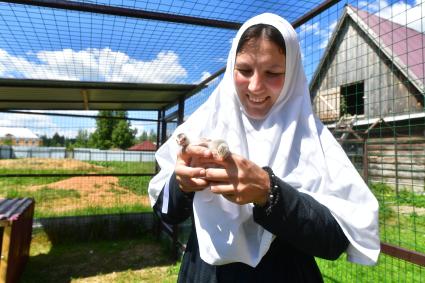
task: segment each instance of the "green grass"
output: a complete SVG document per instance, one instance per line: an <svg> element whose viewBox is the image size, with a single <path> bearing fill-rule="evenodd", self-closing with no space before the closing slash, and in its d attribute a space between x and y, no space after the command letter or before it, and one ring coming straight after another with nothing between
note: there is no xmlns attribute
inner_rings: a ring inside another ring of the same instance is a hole
<svg viewBox="0 0 425 283"><path fill-rule="evenodd" d="M99 215L118 214L131 213L152 212L152 208L149 206L145 206L141 204L132 205L128 205L121 203L117 203L117 205L113 207L87 207L79 209L76 209L64 212L59 213L51 212L45 211L47 212L40 212L33 217L37 218L65 216L76 216Z"/></svg>
<svg viewBox="0 0 425 283"><path fill-rule="evenodd" d="M5 197L9 194L15 194L8 192L19 191L17 192L23 191L27 187L43 185L60 181L67 178L63 177L8 177L6 178L0 178L0 197Z"/></svg>
<svg viewBox="0 0 425 283"><path fill-rule="evenodd" d="M16 173L36 173L40 176L32 177L16 177L0 178L0 197L14 198L21 197L30 197L34 198L36 203L35 210L35 218L45 217L90 215L107 214L115 214L152 211L151 207L144 202L137 202L126 203L132 196L143 197L148 195L147 189L151 176L118 176L118 184L114 183L109 184L100 180L99 183L91 184L92 188L88 190L89 187L85 187L84 179L76 181L75 187L69 188L69 182L63 187L52 188L49 184L68 179L67 177L46 177L42 174L60 174L65 173L80 174L93 173L94 169L98 173L152 173L156 165L152 162L147 162L143 163L135 162L113 162L88 162L99 167L88 168L83 170L57 169L30 170L26 169L0 168L0 175L11 172ZM40 167L50 164L48 159L44 163L40 163ZM23 165L29 160L22 160ZM80 165L84 168L84 163Z"/></svg>
<svg viewBox="0 0 425 283"><path fill-rule="evenodd" d="M425 215L420 215L417 213L403 213L399 210L400 206L414 207L424 207L423 204L425 196L406 190L400 190L398 196L394 189L384 184L371 184L370 187L380 203L380 235L381 241L393 244L414 251L425 253ZM378 264L374 266L364 266L347 262L345 255L335 261L329 261L321 259L316 259L326 282L425 282L425 269L417 265L401 260L397 259L381 253Z"/></svg>
<svg viewBox="0 0 425 283"><path fill-rule="evenodd" d="M17 168L0 168L0 175L7 174L31 174L35 175L52 174L84 174L93 173L93 168L92 170L78 169L80 170L72 169L37 169Z"/></svg>
<svg viewBox="0 0 425 283"><path fill-rule="evenodd" d="M154 174L155 172L155 163L153 162L131 162L109 161L91 161L87 163L89 163L97 166L101 166L105 168L102 169L102 173L150 173Z"/></svg>
<svg viewBox="0 0 425 283"><path fill-rule="evenodd" d="M169 251L163 243L148 235L142 237L138 239L123 239L86 242L72 242L53 245L45 231L40 230L33 233L29 260L19 282L24 283L75 282L153 282L176 282L179 265L171 260Z"/></svg>
<svg viewBox="0 0 425 283"><path fill-rule="evenodd" d="M425 208L425 195L414 192L411 190L403 188L402 187L399 191L397 195L395 189L385 184L379 183L371 184L370 188L374 194L378 199L382 203L394 203L400 205L406 205Z"/></svg>
<svg viewBox="0 0 425 283"><path fill-rule="evenodd" d="M34 198L36 203L52 201L54 200L66 198L75 198L77 199L81 197L80 193L76 190L61 190L53 189L46 187L44 187L34 192L32 192L31 197ZM27 192L20 191L18 190L12 189L7 192L6 197L9 198L18 198L25 197L29 196Z"/></svg>
<svg viewBox="0 0 425 283"><path fill-rule="evenodd" d="M119 185L126 188L131 191L137 195L148 195L148 190L147 192L149 182L152 178L149 176L120 176L118 177L119 181Z"/></svg>
<svg viewBox="0 0 425 283"><path fill-rule="evenodd" d="M175 264L150 261L138 265L131 260L127 264L119 263L115 269L108 260L115 258L119 261L121 256L120 250L128 250L135 254L135 242L130 241L127 246L124 242L100 242L87 244L77 243L70 245L63 245L47 248L47 244L32 258L29 271L24 282L175 282L179 267L179 263ZM31 196L36 199L36 206L35 217L76 216L146 212L152 211L151 207L139 203L131 205L126 204L122 199L127 196L126 192L113 185L105 190L113 195L107 200L113 204L108 207L96 206L91 203L88 207L78 207L74 209L57 213L48 208L50 204L53 208L55 201L65 201L69 203L80 203L84 197L79 191L72 189L50 189L47 185L67 178L62 177L14 178L0 178L0 196L7 197L26 197ZM397 195L394 189L384 184L370 184L371 189L380 203L380 233L381 240L411 250L425 253L425 215L419 210L425 207L425 195L421 195L402 188ZM324 277L325 282L425 282L425 273L424 268L381 254L378 264L372 268L346 262L345 256L336 261L317 260ZM149 173L154 171L154 163L116 162L89 162L104 168L96 170L100 173ZM118 186L125 189L133 196L147 196L147 188L151 177L139 176L119 176ZM58 170L37 170L42 174L54 174ZM34 239L32 246L36 248L43 245L36 243L39 239L37 234ZM30 186L42 186L35 190L31 190ZM102 185L95 186L96 190L102 190ZM109 250L103 250L103 246L109 246ZM58 268L58 276L52 273ZM138 258L139 263L146 259ZM409 207L411 211L402 211ZM76 184L77 187L85 184ZM115 245L121 248L115 249ZM98 259L99 263L93 261Z"/></svg>
<svg viewBox="0 0 425 283"><path fill-rule="evenodd" d="M420 209L425 201L425 196L403 189L397 194L394 189L384 184L371 184L371 189L378 200L380 205L380 210L379 214L380 220L380 236L382 241L403 247L407 249L420 252L425 254L425 213L418 214L414 209ZM403 207L408 207L410 212L403 212Z"/></svg>
<svg viewBox="0 0 425 283"><path fill-rule="evenodd" d="M424 268L386 255L381 253L378 264L374 266L365 266L348 262L345 255L335 261L331 261L320 259L316 259L323 276L325 282L419 282L425 282L425 272Z"/></svg>

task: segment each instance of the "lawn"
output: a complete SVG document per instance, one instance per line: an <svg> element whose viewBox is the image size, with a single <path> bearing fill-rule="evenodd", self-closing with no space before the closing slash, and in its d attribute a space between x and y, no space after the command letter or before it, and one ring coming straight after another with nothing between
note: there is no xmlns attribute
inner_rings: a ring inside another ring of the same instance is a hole
<svg viewBox="0 0 425 283"><path fill-rule="evenodd" d="M16 177L0 178L0 197L33 197L36 202L35 218L46 217L109 214L152 211L148 199L147 188L150 176L65 176L49 177L42 174L77 174L111 173L115 174L142 173L151 173L154 169L154 163L120 162L84 162L72 160L29 159L19 160L0 160L0 174L21 173L41 174L37 177ZM141 239L58 244L52 245L45 234L38 232L34 234L31 249L31 257L22 282L175 282L178 270L178 263L174 264L168 257L163 244L148 236ZM394 189L384 184L371 184L370 187L380 203L380 234L381 240L410 250L425 253L425 196L403 189L396 193ZM378 264L372 268L346 262L345 256L336 261L317 260L326 282L425 282L425 273L424 268L381 254Z"/></svg>
<svg viewBox="0 0 425 283"><path fill-rule="evenodd" d="M21 197L31 197L35 199L35 218L41 218L45 217L66 216L142 212L151 211L147 190L151 176L95 176L95 174L145 174L154 172L154 162L86 162L69 159L27 158L20 159L0 160L0 174L32 174L37 176L25 177L10 177L0 178L0 197L14 198ZM60 174L91 174L87 176L64 176ZM54 174L59 176L50 177Z"/></svg>

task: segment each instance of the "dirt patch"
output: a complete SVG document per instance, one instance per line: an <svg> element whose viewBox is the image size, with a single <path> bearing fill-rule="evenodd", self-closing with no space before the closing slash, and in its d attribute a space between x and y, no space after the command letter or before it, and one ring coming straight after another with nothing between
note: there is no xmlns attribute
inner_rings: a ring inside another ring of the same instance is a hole
<svg viewBox="0 0 425 283"><path fill-rule="evenodd" d="M98 166L85 162L77 160L71 159L62 159L40 158L24 158L22 159L14 159L0 160L0 168L15 169L43 170L50 169L61 169L84 170L91 170L96 171L104 168L102 166Z"/></svg>
<svg viewBox="0 0 425 283"><path fill-rule="evenodd" d="M61 190L70 190L77 191L81 197L77 198L61 198L48 202L38 203L39 210L40 209L57 212L63 212L90 207L103 207L105 208L126 205L131 205L140 204L148 206L149 204L149 196L138 195L127 189L119 186L117 177L111 176L84 176L82 177L75 177L48 184L28 187L27 190L34 192L41 189L51 189L60 191Z"/></svg>

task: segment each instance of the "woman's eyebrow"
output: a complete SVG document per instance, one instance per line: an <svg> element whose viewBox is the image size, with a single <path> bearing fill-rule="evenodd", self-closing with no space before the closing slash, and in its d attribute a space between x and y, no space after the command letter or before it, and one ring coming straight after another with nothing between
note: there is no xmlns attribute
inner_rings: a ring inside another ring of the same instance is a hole
<svg viewBox="0 0 425 283"><path fill-rule="evenodd" d="M285 66L275 64L273 65L268 67L269 69L276 70L282 70L283 72L287 70L286 69Z"/></svg>
<svg viewBox="0 0 425 283"><path fill-rule="evenodd" d="M236 63L235 66L236 67L250 67L250 64L245 62L238 62L240 63Z"/></svg>

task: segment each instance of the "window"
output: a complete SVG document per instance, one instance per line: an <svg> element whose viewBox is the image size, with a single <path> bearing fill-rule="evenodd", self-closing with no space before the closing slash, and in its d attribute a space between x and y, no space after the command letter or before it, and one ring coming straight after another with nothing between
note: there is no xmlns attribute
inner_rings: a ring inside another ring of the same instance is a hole
<svg viewBox="0 0 425 283"><path fill-rule="evenodd" d="M341 86L341 94L340 115L342 116L347 114L352 115L364 115L364 82L359 82L349 85Z"/></svg>

